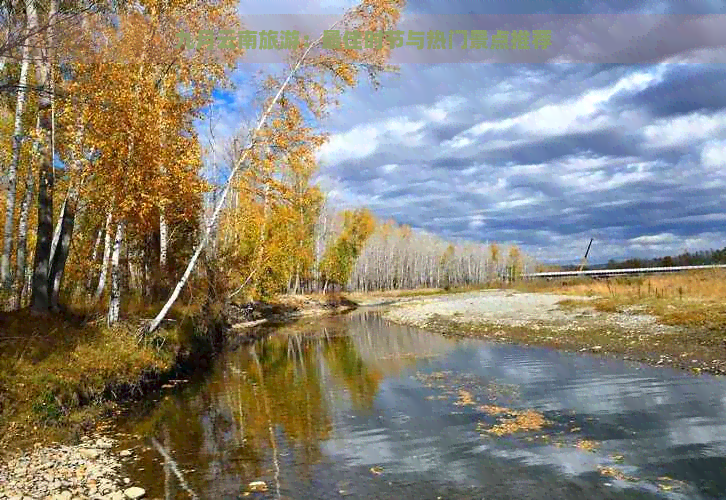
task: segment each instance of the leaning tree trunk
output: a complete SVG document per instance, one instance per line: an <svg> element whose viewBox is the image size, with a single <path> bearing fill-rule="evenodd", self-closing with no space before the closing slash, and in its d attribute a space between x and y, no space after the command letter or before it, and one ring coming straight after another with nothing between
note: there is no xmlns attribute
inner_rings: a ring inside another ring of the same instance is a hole
<svg viewBox="0 0 726 500"><path fill-rule="evenodd" d="M75 219L78 191L77 185L73 185L70 189L60 221L61 227L59 240L51 262L49 277L51 307L55 310L59 308L59 299L61 283L64 273L66 261L69 254Z"/></svg>
<svg viewBox="0 0 726 500"><path fill-rule="evenodd" d="M287 86L304 62L311 50L321 42L322 36L308 46L291 70L260 118L253 132L248 145L234 164L226 181L220 197L216 204L211 217L207 224L201 240L197 245L193 254L183 274L165 304L150 324L145 333L154 332L161 324L186 284L199 258L206 247L212 233L216 226L217 221L223 208L231 187L232 182L240 168L245 163L250 152L257 143L259 133ZM331 28L332 29L339 23L335 23Z"/></svg>
<svg viewBox="0 0 726 500"><path fill-rule="evenodd" d="M111 291L109 301L107 320L108 326L111 326L119 320L121 293L121 272L120 259L124 230L124 222L120 221L117 226L116 234L111 262Z"/></svg>
<svg viewBox="0 0 726 500"><path fill-rule="evenodd" d="M56 223L51 244L51 248L49 260L52 264L58 243L60 239L62 223L66 209L70 192L70 188L63 201L57 223Z"/></svg>
<svg viewBox="0 0 726 500"><path fill-rule="evenodd" d="M74 174L80 176L83 158L74 158L69 190L64 202L59 223L59 232L58 237L51 249L49 279L51 307L56 311L59 306L60 288L71 244L75 222L77 206L82 179L73 179ZM76 144L78 151L82 151L84 128L83 124L79 121L76 139Z"/></svg>
<svg viewBox="0 0 726 500"><path fill-rule="evenodd" d="M31 53L29 40L23 44L21 68L16 103L14 128L12 142L11 160L7 175L7 184L6 207L3 242L3 250L0 259L0 278L3 288L8 289L12 286L13 279L10 270L10 260L12 249L13 239L14 217L17 187L17 177L23 134L22 118L27 98L28 73ZM22 281L23 277L21 274L18 278ZM29 16L29 18L37 18L37 16ZM27 7L32 10L34 6Z"/></svg>

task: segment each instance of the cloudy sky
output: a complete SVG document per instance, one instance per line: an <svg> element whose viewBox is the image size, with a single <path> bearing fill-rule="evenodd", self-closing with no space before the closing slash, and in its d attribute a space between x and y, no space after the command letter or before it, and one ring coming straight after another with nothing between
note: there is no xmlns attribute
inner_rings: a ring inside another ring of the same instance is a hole
<svg viewBox="0 0 726 500"><path fill-rule="evenodd" d="M405 10L406 29L552 29L552 47L536 54L511 51L482 53L396 49L401 74L386 76L378 92L365 83L342 98L341 105L324 125L332 138L320 152L320 182L337 205L370 207L380 218L388 218L450 238L515 243L544 262L577 262L592 236L591 263L629 257L650 257L726 246L726 169L726 70L726 4L715 0L638 1L512 0L503 2L411 0ZM312 26L310 19L342 13L351 1L241 0L240 12L255 24L273 22L278 15L292 15ZM216 138L228 137L253 109L250 76L260 64L242 63L233 78L239 85L233 93L219 94L213 115ZM204 136L209 124L199 125Z"/></svg>

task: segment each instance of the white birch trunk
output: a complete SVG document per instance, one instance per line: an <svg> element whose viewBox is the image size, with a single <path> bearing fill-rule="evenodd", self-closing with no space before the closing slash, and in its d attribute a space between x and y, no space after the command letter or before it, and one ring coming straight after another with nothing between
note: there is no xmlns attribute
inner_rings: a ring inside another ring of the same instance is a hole
<svg viewBox="0 0 726 500"><path fill-rule="evenodd" d="M106 219L105 226L104 250L98 284L94 296L94 301L99 301L105 288L105 284L107 275L108 264L111 253L111 232L112 212L110 209Z"/></svg>
<svg viewBox="0 0 726 500"><path fill-rule="evenodd" d="M2 255L0 257L0 278L3 288L8 289L12 286L12 276L10 270L10 258L12 251L14 228L14 218L17 188L17 174L19 163L23 133L22 118L27 100L27 92L28 74L31 54L30 45L27 40L23 47L19 86L16 99L15 117L11 151L11 161L8 169L5 219ZM22 282L23 277L21 274L18 278ZM30 170L32 176L32 166L28 166Z"/></svg>
<svg viewBox="0 0 726 500"><path fill-rule="evenodd" d="M111 261L111 291L109 299L109 303L107 319L107 325L111 326L118 321L120 312L121 290L121 275L120 262L121 248L123 240L124 228L124 222L120 221L117 226Z"/></svg>
<svg viewBox="0 0 726 500"><path fill-rule="evenodd" d="M162 273L164 273L166 269L167 264L168 246L168 227L166 219L164 213L164 208L160 208L159 228L160 242L160 257L159 262Z"/></svg>

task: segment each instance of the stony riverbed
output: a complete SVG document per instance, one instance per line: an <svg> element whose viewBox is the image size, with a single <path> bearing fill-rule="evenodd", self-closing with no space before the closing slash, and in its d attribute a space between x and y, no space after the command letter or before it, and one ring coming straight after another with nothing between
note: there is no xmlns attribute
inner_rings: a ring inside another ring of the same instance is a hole
<svg viewBox="0 0 726 500"><path fill-rule="evenodd" d="M726 374L726 343L721 339L714 339L713 334L660 323L656 317L647 314L635 307L617 312L603 312L587 306L570 308L560 306L560 301L585 300L589 298L541 293L521 293L498 290L489 290L469 293L424 298L392 306L384 313L384 317L393 322L422 328L449 336L478 338L529 345L537 345L571 351L589 352L659 365L688 369L698 373Z"/></svg>
<svg viewBox="0 0 726 500"><path fill-rule="evenodd" d="M395 306L385 314L386 318L399 322L423 327L433 318L442 318L457 323L481 322L514 327L535 326L545 324L561 329L581 328L596 325L618 327L630 332L641 331L645 329L664 334L674 331L673 327L656 323L656 318L633 311L626 313L605 313L587 309L567 310L559 307L558 302L574 298L585 300L589 297L577 297L562 295L538 293L519 293L496 290L426 298Z"/></svg>
<svg viewBox="0 0 726 500"><path fill-rule="evenodd" d="M146 491L122 475L123 462L132 459L134 454L133 450L112 451L115 442L107 436L83 437L80 444L72 446L58 445L47 447L36 446L33 450L17 456L0 466L0 500L29 500L33 499L66 500L121 500L145 498Z"/></svg>

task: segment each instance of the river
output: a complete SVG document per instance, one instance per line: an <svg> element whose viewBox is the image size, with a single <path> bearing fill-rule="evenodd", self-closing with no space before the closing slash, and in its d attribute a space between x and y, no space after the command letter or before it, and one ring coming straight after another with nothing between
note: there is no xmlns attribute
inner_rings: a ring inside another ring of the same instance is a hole
<svg viewBox="0 0 726 500"><path fill-rule="evenodd" d="M160 402L127 412L118 428L127 435L120 448L135 447L137 459L125 471L146 488L148 498L188 499L192 492L202 499L335 499L344 498L433 500L444 499L646 499L653 498L726 499L726 380L598 357L472 340L457 340L384 321L375 311L361 310L342 316L307 321L273 329L265 339L224 353L206 375L160 395ZM163 459L152 440L169 452L175 463Z"/></svg>

